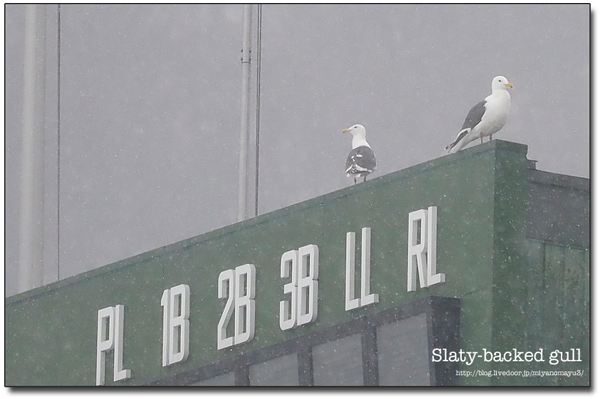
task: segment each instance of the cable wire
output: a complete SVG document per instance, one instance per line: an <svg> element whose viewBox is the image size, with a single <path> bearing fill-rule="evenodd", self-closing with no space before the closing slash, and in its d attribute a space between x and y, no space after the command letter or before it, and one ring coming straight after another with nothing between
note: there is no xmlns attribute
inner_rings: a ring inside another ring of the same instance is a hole
<svg viewBox="0 0 600 399"><path fill-rule="evenodd" d="M260 139L260 111L261 89L261 58L262 36L262 4L258 4L257 21L257 48L256 63L257 67L256 88L256 126L255 159L255 209L254 216L258 216L259 196L259 161Z"/></svg>
<svg viewBox="0 0 600 399"><path fill-rule="evenodd" d="M60 194L61 166L60 148L61 128L61 51L61 5L58 3L57 16L57 281L60 281Z"/></svg>

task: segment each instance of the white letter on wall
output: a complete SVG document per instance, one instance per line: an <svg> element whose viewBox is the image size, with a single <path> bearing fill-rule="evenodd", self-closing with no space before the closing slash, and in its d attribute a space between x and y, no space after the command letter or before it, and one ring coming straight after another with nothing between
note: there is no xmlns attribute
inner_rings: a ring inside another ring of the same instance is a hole
<svg viewBox="0 0 600 399"><path fill-rule="evenodd" d="M318 246L311 244L302 247L298 249L298 267L297 321L298 326L312 322L317 319L318 309L318 284L319 260L319 255Z"/></svg>
<svg viewBox="0 0 600 399"><path fill-rule="evenodd" d="M430 206L428 209L428 218L427 241L428 265L427 282L429 286L445 282L445 273L436 273L436 258L437 236L437 206Z"/></svg>
<svg viewBox="0 0 600 399"><path fill-rule="evenodd" d="M228 337L226 335L226 329L233 314L234 288L234 279L235 275L234 270L230 269L221 272L218 278L218 298L222 299L227 298L224 310L219 321L217 329L217 349L222 349L234 345L234 336Z"/></svg>
<svg viewBox="0 0 600 399"><path fill-rule="evenodd" d="M286 330L294 328L296 325L297 279L298 275L297 270L297 250L291 250L286 252L281 256L280 265L280 278L287 278L291 277L291 282L284 284L283 290L285 295L289 293L290 297L289 301L285 300L280 301L280 305L279 322L281 330Z"/></svg>
<svg viewBox="0 0 600 399"><path fill-rule="evenodd" d="M345 303L345 309L346 311L360 307L360 298L354 298L355 284L355 232L347 232L346 241L346 280Z"/></svg>
<svg viewBox="0 0 600 399"><path fill-rule="evenodd" d="M255 324L255 275L256 273L254 264L247 264L236 267L235 272L235 323L234 329L235 333L234 344L240 344L252 340L254 336Z"/></svg>
<svg viewBox="0 0 600 399"><path fill-rule="evenodd" d="M426 287L427 285L424 267L426 260L425 256L426 250L426 225L427 215L426 210L422 209L409 213L408 240L408 260L407 283L407 291L416 291L416 281L417 267L421 288ZM420 225L420 234L418 234L419 230Z"/></svg>
<svg viewBox="0 0 600 399"><path fill-rule="evenodd" d="M96 376L96 385L104 385L105 381L105 358L106 352L110 351L113 347L114 341L113 327L114 323L114 307L108 307L98 311L97 355Z"/></svg>

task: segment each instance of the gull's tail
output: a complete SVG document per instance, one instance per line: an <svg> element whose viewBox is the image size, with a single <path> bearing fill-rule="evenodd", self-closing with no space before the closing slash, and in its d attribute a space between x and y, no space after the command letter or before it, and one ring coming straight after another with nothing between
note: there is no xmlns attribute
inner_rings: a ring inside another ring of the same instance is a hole
<svg viewBox="0 0 600 399"><path fill-rule="evenodd" d="M446 149L450 154L450 152L454 152L456 151L452 151L461 140L469 133L471 129L467 128L462 130L461 130L454 141L445 147L445 151Z"/></svg>

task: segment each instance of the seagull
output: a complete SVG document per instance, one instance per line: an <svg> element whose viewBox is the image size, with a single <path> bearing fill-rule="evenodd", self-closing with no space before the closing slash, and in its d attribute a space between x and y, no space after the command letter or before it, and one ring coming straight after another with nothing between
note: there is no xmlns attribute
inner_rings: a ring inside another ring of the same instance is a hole
<svg viewBox="0 0 600 399"><path fill-rule="evenodd" d="M505 124L511 105L511 98L507 88L513 88L513 84L508 81L504 76L497 76L492 81L492 94L488 96L482 101L473 106L467 115L462 127L455 140L445 148L450 153L454 153L462 149L469 143L479 138L483 144L483 136L489 136L489 141L492 141L492 135L500 130Z"/></svg>
<svg viewBox="0 0 600 399"><path fill-rule="evenodd" d="M346 163L346 169L345 171L348 177L352 176L356 185L358 178L362 177L364 182L369 174L373 172L376 168L376 159L374 153L366 140L366 129L361 124L357 124L342 130L342 133L350 133L353 135L352 144L352 149L349 154Z"/></svg>

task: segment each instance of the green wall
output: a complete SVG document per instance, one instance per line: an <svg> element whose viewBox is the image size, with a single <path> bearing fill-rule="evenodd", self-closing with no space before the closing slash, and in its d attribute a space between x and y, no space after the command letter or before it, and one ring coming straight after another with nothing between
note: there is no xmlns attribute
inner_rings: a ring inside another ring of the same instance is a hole
<svg viewBox="0 0 600 399"><path fill-rule="evenodd" d="M110 305L125 304L124 367L132 371L132 379L112 383L112 355L107 355L106 385L140 385L223 359L329 327L365 314L405 304L430 295L461 298L461 349L468 350L519 348L524 351L539 345L580 346L587 359L589 302L589 255L567 248L554 257L547 255L555 250L542 244L546 262L541 266L537 244L525 238L525 206L527 187L527 146L496 140L242 222L9 298L6 302L5 385L95 385L97 311ZM317 244L320 255L318 318L316 322L281 332L278 317L284 282L279 276L279 261L283 252L309 244ZM253 341L218 351L216 347L216 329L225 302L217 298L217 280L220 272L249 262L256 266L256 331ZM446 274L446 283L406 292L408 213L434 205L438 207L437 271ZM162 343L162 309L159 302L164 289L187 283L191 290L190 335L190 355L185 362L163 368L161 363ZM345 232L355 231L358 246L361 227L372 227L371 292L379 294L380 303L345 312ZM482 378L461 378L462 385L512 384L529 385L535 380ZM475 362L469 369L522 369L521 365ZM568 294L556 294L557 307L545 304L559 284ZM579 313L564 314L578 302ZM549 260L562 256L564 260L553 267ZM576 329L580 331L577 336L564 333ZM563 332L559 335L547 333L553 329ZM558 379L552 383L575 383ZM539 272L545 276L541 286Z"/></svg>

